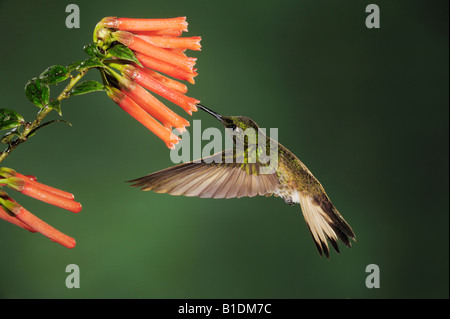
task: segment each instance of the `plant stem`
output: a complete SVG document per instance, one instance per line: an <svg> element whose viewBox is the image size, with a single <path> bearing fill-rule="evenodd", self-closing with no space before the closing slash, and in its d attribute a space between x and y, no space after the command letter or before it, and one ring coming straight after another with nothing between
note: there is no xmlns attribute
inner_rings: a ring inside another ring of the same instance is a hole
<svg viewBox="0 0 450 319"><path fill-rule="evenodd" d="M29 123L26 125L21 135L15 140L8 144L7 149L0 154L0 163L19 145L27 141L28 137L40 124L43 120L52 110L47 104L46 106L42 107L38 113L37 112L36 118L31 124ZM81 70L77 76L71 78L70 82L68 84L56 99L60 101L69 97L69 92L82 77L86 74L88 70Z"/></svg>

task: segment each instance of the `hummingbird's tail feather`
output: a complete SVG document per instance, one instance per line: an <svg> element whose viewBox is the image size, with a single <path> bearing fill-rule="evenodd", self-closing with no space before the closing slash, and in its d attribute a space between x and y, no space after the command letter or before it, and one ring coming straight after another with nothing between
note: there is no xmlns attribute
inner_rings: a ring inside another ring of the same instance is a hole
<svg viewBox="0 0 450 319"><path fill-rule="evenodd" d="M354 241L356 237L352 229L339 213L329 199L325 194L313 197L307 194L303 194L299 192L298 195L303 214L309 229L320 255L324 253L327 258L329 258L329 253L328 240L335 250L339 253L339 248L336 242L340 239L346 246L351 247L350 237Z"/></svg>

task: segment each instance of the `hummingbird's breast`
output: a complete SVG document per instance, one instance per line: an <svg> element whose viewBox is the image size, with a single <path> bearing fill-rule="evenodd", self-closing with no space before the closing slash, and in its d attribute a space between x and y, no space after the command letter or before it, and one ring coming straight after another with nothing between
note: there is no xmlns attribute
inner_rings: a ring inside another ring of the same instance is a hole
<svg viewBox="0 0 450 319"><path fill-rule="evenodd" d="M282 145L279 143L279 153L277 174L279 181L279 187L275 190L274 195L277 196L282 197L288 204L299 203L299 193L301 194L308 193L312 195L320 191L321 185L309 170L294 154Z"/></svg>

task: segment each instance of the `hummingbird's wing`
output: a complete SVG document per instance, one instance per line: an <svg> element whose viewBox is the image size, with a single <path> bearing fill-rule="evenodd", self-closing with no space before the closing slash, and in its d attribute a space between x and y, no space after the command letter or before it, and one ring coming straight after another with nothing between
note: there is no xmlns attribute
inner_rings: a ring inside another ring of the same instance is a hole
<svg viewBox="0 0 450 319"><path fill-rule="evenodd" d="M213 198L239 198L247 196L249 197L272 194L278 186L279 182L276 172L269 174L261 174L260 168L265 164L257 163L236 163L230 155L228 151L224 151L199 160L181 164L158 171L143 177L130 181L134 187L139 187L144 191L152 190L157 193L167 193L173 195L182 195L190 197Z"/></svg>

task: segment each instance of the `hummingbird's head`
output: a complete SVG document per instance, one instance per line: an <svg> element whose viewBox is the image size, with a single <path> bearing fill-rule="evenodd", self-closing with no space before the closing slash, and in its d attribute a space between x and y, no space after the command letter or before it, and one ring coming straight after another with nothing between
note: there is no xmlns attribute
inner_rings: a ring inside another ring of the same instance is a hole
<svg viewBox="0 0 450 319"><path fill-rule="evenodd" d="M232 137L233 143L238 144L239 142L246 143L248 146L249 141L255 141L251 143L256 143L258 136L260 132L258 125L251 119L247 117L243 116L224 116L217 113L211 110L200 104L197 104L197 107L210 114L220 121L229 131L228 132Z"/></svg>
<svg viewBox="0 0 450 319"><path fill-rule="evenodd" d="M198 107L204 111L210 114L220 121L225 127L230 129L234 131L239 130L243 131L249 128L252 128L256 130L259 128L256 122L249 118L244 116L224 116L217 113L211 110L200 104L197 104Z"/></svg>

